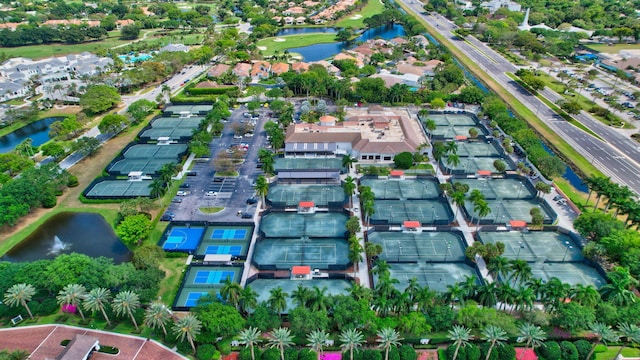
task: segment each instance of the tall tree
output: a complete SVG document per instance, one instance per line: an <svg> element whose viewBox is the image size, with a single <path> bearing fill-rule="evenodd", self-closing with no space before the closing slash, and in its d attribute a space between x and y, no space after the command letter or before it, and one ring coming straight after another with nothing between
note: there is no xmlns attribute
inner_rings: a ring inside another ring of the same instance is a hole
<svg viewBox="0 0 640 360"><path fill-rule="evenodd" d="M234 282L228 277L223 281L223 285L219 292L223 300L228 304L238 309L239 304L242 291L242 287L238 283Z"/></svg>
<svg viewBox="0 0 640 360"><path fill-rule="evenodd" d="M310 347L319 355L319 359L323 359L323 347L330 338L328 333L324 330L315 330L307 335L307 342Z"/></svg>
<svg viewBox="0 0 640 360"><path fill-rule="evenodd" d="M185 337L186 337L190 344L194 353L196 352L194 341L195 337L199 334L202 326L200 321L193 314L189 314L184 317L180 319L174 324L173 329L173 333L178 337L180 341L184 341Z"/></svg>
<svg viewBox="0 0 640 360"><path fill-rule="evenodd" d="M592 347L590 351L586 357L586 359L590 359L595 350L597 345L602 342L617 342L619 339L618 335L613 331L611 327L605 324L599 322L595 322L590 325L589 329L595 337L595 340Z"/></svg>
<svg viewBox="0 0 640 360"><path fill-rule="evenodd" d="M504 342L508 339L506 331L498 326L492 325L488 325L483 328L481 332L482 334L482 338L486 341L490 343L490 345L486 355L485 360L489 360L493 349L495 345L502 346Z"/></svg>
<svg viewBox="0 0 640 360"><path fill-rule="evenodd" d="M389 350L392 346L396 347L401 345L400 341L403 340L400 335L394 328L385 327L381 329L377 332L378 339L377 337L376 341L381 345L378 346L384 350L385 355L384 360L388 360Z"/></svg>
<svg viewBox="0 0 640 360"><path fill-rule="evenodd" d="M345 194L348 198L349 203L349 207L352 208L353 206L353 197L356 187L355 179L350 176L347 176L343 185L344 190Z"/></svg>
<svg viewBox="0 0 640 360"><path fill-rule="evenodd" d="M623 345L619 349L616 355L612 360L616 360L620 358L621 353L623 349L631 343L636 344L640 343L640 327L634 324L626 323L628 322L618 323L617 329L620 335L620 337L624 339Z"/></svg>
<svg viewBox="0 0 640 360"><path fill-rule="evenodd" d="M448 332L449 334L449 338L453 341L455 345L455 349L454 354L452 360L456 360L461 346L465 346L474 338L471 334L471 330L463 326L458 325L454 325L452 329Z"/></svg>
<svg viewBox="0 0 640 360"><path fill-rule="evenodd" d="M341 343L341 347L343 351L348 350L350 355L350 360L353 360L353 355L354 349L360 346L364 343L364 337L360 331L356 329L349 328L342 331L339 336L339 339Z"/></svg>
<svg viewBox="0 0 640 360"><path fill-rule="evenodd" d="M35 288L30 284L22 283L12 285L7 291L4 296L4 302L11 307L22 306L26 309L31 319L33 319L32 313L27 303L30 301L35 294Z"/></svg>
<svg viewBox="0 0 640 360"><path fill-rule="evenodd" d="M254 187L258 195L261 197L262 207L264 209L266 208L266 204L265 199L269 192L269 183L266 178L262 175L261 175L257 177Z"/></svg>
<svg viewBox="0 0 640 360"><path fill-rule="evenodd" d="M60 305L69 305L73 306L78 309L82 319L85 321L84 315L80 306L79 306L86 293L86 290L84 286L79 284L68 284L60 291L57 297L57 300Z"/></svg>
<svg viewBox="0 0 640 360"><path fill-rule="evenodd" d="M83 305L86 310L93 312L100 311L107 322L108 325L111 326L110 320L106 313L105 308L106 304L110 303L111 297L111 293L109 289L105 288L97 287L99 288L94 288L87 293L84 297Z"/></svg>
<svg viewBox="0 0 640 360"><path fill-rule="evenodd" d="M239 334L239 338L240 342L244 344L250 349L251 355L252 360L255 360L255 353L254 348L261 340L261 333L259 329L252 327L247 328L249 329L243 329Z"/></svg>
<svg viewBox="0 0 640 360"><path fill-rule="evenodd" d="M269 346L273 348L277 348L280 353L281 360L284 360L284 349L294 344L293 340L294 338L289 329L284 328L280 327L282 328L275 329L269 333L270 336L268 342Z"/></svg>
<svg viewBox="0 0 640 360"><path fill-rule="evenodd" d="M286 299L289 295L280 287L276 287L269 291L270 295L267 301L271 310L281 315L286 310L287 304Z"/></svg>
<svg viewBox="0 0 640 360"><path fill-rule="evenodd" d="M170 319L172 315L170 309L164 304L158 301L157 301L150 304L145 313L144 325L149 327L153 329L159 327L162 329L165 339L167 335L166 326Z"/></svg>
<svg viewBox="0 0 640 360"><path fill-rule="evenodd" d="M138 329L138 325L136 321L133 312L140 307L139 295L132 291L126 290L118 293L115 297L112 304L116 315L121 316L128 315L132 321L137 331Z"/></svg>
<svg viewBox="0 0 640 360"><path fill-rule="evenodd" d="M518 331L520 336L517 340L519 342L525 342L525 347L522 352L519 360L523 360L527 350L530 347L535 350L535 348L543 344L546 339L546 333L538 326L534 325L530 323L523 323L518 327Z"/></svg>

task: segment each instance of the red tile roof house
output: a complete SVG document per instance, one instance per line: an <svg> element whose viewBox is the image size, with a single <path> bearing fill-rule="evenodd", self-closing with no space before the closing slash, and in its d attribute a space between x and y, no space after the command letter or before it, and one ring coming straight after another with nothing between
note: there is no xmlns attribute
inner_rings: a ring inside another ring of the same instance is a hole
<svg viewBox="0 0 640 360"><path fill-rule="evenodd" d="M306 21L306 17L302 16L298 16L300 17L296 17L295 20L296 25L304 25Z"/></svg>
<svg viewBox="0 0 640 360"><path fill-rule="evenodd" d="M271 68L271 64L267 62L263 61L255 61L252 66L251 71L251 77L258 80L261 79L265 79L269 78L270 74L269 72Z"/></svg>
<svg viewBox="0 0 640 360"><path fill-rule="evenodd" d="M217 64L211 68L208 73L208 76L216 78L221 76L227 73L231 68L231 66L226 64Z"/></svg>
<svg viewBox="0 0 640 360"><path fill-rule="evenodd" d="M252 76L251 75L252 65L247 63L239 63L234 66L234 67L232 71L233 74L241 78L248 77Z"/></svg>
<svg viewBox="0 0 640 360"><path fill-rule="evenodd" d="M271 72L272 74L279 75L289 71L289 64L285 63L275 63L271 65L270 73Z"/></svg>
<svg viewBox="0 0 640 360"><path fill-rule="evenodd" d="M122 27L135 24L134 20L129 19L125 19L123 20L116 20L116 27L117 29L121 29Z"/></svg>
<svg viewBox="0 0 640 360"><path fill-rule="evenodd" d="M291 65L291 70L297 73L300 73L305 72L309 70L309 64L305 62L296 62Z"/></svg>
<svg viewBox="0 0 640 360"><path fill-rule="evenodd" d="M283 15L293 15L304 14L305 12L305 10L301 7L291 7L283 12Z"/></svg>

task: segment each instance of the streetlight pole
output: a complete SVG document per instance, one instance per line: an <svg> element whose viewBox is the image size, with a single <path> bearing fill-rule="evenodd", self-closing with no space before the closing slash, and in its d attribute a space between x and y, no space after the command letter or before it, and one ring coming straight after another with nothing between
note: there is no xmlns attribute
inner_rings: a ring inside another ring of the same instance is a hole
<svg viewBox="0 0 640 360"><path fill-rule="evenodd" d="M524 247L524 245L522 241L518 241L519 246L516 258L517 261L519 258L520 252Z"/></svg>
<svg viewBox="0 0 640 360"><path fill-rule="evenodd" d="M400 240L397 241L398 247L397 263L398 261L399 263L399 259L402 251L402 247L400 241Z"/></svg>
<svg viewBox="0 0 640 360"><path fill-rule="evenodd" d="M567 246L563 256L562 262L564 263L569 250L573 248L573 246L569 245L569 242L567 241L565 241L565 245Z"/></svg>
<svg viewBox="0 0 640 360"><path fill-rule="evenodd" d="M451 243L448 239L446 242L447 248L446 246L446 251L444 257L444 262L448 261L447 260L447 257L450 251L451 245Z"/></svg>

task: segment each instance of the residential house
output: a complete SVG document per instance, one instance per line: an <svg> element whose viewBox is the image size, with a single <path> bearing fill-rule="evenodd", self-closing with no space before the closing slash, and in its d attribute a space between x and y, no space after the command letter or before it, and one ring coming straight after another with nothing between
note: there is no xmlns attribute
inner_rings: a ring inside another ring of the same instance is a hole
<svg viewBox="0 0 640 360"><path fill-rule="evenodd" d="M372 78L378 78L382 79L385 83L385 87L390 87L397 84L404 84L410 87L416 88L420 86L420 75L413 74L409 73L405 74L392 74L387 70L382 70L378 73L369 77Z"/></svg>
<svg viewBox="0 0 640 360"><path fill-rule="evenodd" d="M237 63L232 70L232 73L236 76L240 78L244 78L252 76L251 75L252 65L248 63Z"/></svg>
<svg viewBox="0 0 640 360"><path fill-rule="evenodd" d="M329 74L335 76L339 76L340 74L340 69L335 66L327 61L325 60L314 62L310 64L317 64L322 66L326 69Z"/></svg>
<svg viewBox="0 0 640 360"><path fill-rule="evenodd" d="M488 9L489 13L494 14L499 8L506 8L510 11L520 12L522 8L520 4L510 0L493 0L489 1L480 3L482 7Z"/></svg>
<svg viewBox="0 0 640 360"><path fill-rule="evenodd" d="M409 42L408 40L401 37L397 37L390 40L388 42L395 46L402 46L408 43Z"/></svg>
<svg viewBox="0 0 640 360"><path fill-rule="evenodd" d="M309 64L305 62L296 62L291 65L291 70L297 73L300 73L305 72L309 70Z"/></svg>
<svg viewBox="0 0 640 360"><path fill-rule="evenodd" d="M16 31L17 27L20 25L28 24L25 22L16 23L14 22L10 22L8 23L0 23L0 30L7 29L11 31Z"/></svg>
<svg viewBox="0 0 640 360"><path fill-rule="evenodd" d="M358 68L362 68L364 66L364 62L361 57L359 58L347 53L340 53L336 55L335 55L333 60L350 60L354 62Z"/></svg>
<svg viewBox="0 0 640 360"><path fill-rule="evenodd" d="M100 21L88 20L83 20L73 19L71 20L48 20L43 23L44 26L57 27L61 27L66 28L72 25L86 25L90 27L95 27L100 26Z"/></svg>
<svg viewBox="0 0 640 360"><path fill-rule="evenodd" d="M271 67L270 71L272 74L279 75L281 74L289 71L289 64L279 62L281 63L275 63L271 65Z"/></svg>
<svg viewBox="0 0 640 360"><path fill-rule="evenodd" d="M425 46L426 48L429 44L429 42L425 36L421 35L416 35L411 38L411 40L419 46L424 48Z"/></svg>
<svg viewBox="0 0 640 360"><path fill-rule="evenodd" d="M303 14L305 13L305 10L301 7L296 6L288 8L284 12L283 10L283 15L287 15L287 16Z"/></svg>
<svg viewBox="0 0 640 360"><path fill-rule="evenodd" d="M116 20L115 24L117 29L121 29L126 26L133 25L135 24L135 21L130 19L126 19L122 20Z"/></svg>
<svg viewBox="0 0 640 360"><path fill-rule="evenodd" d="M284 18L284 24L287 25L293 25L295 21L295 18L288 16Z"/></svg>
<svg viewBox="0 0 640 360"><path fill-rule="evenodd" d="M160 49L159 52L185 52L185 53L189 51L190 47L183 44L168 44Z"/></svg>
<svg viewBox="0 0 640 360"><path fill-rule="evenodd" d="M17 82L9 80L0 80L0 102L9 101L9 100L26 96L28 94L29 90L28 82Z"/></svg>
<svg viewBox="0 0 640 360"><path fill-rule="evenodd" d="M228 72L231 68L231 66L226 64L217 64L211 68L208 72L208 76L211 77L216 78L222 76Z"/></svg>
<svg viewBox="0 0 640 360"><path fill-rule="evenodd" d="M251 70L251 77L255 80L265 79L269 78L270 75L271 65L269 62L263 61L254 61Z"/></svg>
<svg viewBox="0 0 640 360"><path fill-rule="evenodd" d="M306 17L302 16L298 16L300 17L296 17L295 20L296 25L304 25L306 21Z"/></svg>

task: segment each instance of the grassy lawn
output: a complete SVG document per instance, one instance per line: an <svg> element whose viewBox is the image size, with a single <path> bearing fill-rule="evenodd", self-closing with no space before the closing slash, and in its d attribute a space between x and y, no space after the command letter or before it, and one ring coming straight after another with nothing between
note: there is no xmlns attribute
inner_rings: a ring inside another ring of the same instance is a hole
<svg viewBox="0 0 640 360"><path fill-rule="evenodd" d="M275 37L266 38L259 41L256 45L259 47L266 47L266 50L262 50L263 55L267 56L271 56L277 51L280 53L287 49L306 46L321 43L328 43L335 42L335 34L314 33L314 34L295 35L279 37L286 40L281 42L275 41Z"/></svg>
<svg viewBox="0 0 640 360"><path fill-rule="evenodd" d="M617 54L622 50L627 50L631 49L635 50L640 49L640 44L617 44L610 46L603 44L591 44L586 46L587 47L595 51L600 52L606 53Z"/></svg>
<svg viewBox="0 0 640 360"><path fill-rule="evenodd" d="M104 40L77 44L63 44L59 43L43 45L37 45L8 48L2 48L2 51L9 57L25 57L33 59L39 59L54 56L61 56L69 54L75 54L87 51L95 53L98 49L108 49L118 45L124 44L128 42L115 37L116 38L108 38Z"/></svg>
<svg viewBox="0 0 640 360"><path fill-rule="evenodd" d="M44 112L40 114L39 118L42 119L49 117L63 116L72 115L79 113L81 111L81 107L80 106L70 105L71 106L66 106L63 108L55 108L55 107Z"/></svg>
<svg viewBox="0 0 640 360"><path fill-rule="evenodd" d="M426 27L427 31L449 50L464 66L485 84L506 103L509 104L514 113L523 119L554 147L561 154L564 159L570 159L575 167L588 176L591 175L602 175L602 173L553 131L530 110L525 106L514 96L500 85L486 73L480 69L480 66L467 57L447 39L442 36L431 27L423 18L417 17L420 22ZM413 14L411 10L399 4L407 11Z"/></svg>
<svg viewBox="0 0 640 360"><path fill-rule="evenodd" d="M160 265L160 269L164 271L166 275L160 282L160 286L159 295L165 303L171 303L179 286L183 274L186 268L186 256L181 258L166 258L161 261Z"/></svg>
<svg viewBox="0 0 640 360"><path fill-rule="evenodd" d="M366 6L359 12L355 12L348 15L339 20L333 25L340 28L346 28L351 27L355 29L363 28L364 26L363 20L376 14L382 13L384 10L384 6L382 2L378 0L369 0ZM359 17L355 15L360 15Z"/></svg>
<svg viewBox="0 0 640 360"><path fill-rule="evenodd" d="M225 208L223 207L203 207L201 208L198 209L203 213L208 214L214 214L219 212L223 210Z"/></svg>
<svg viewBox="0 0 640 360"><path fill-rule="evenodd" d="M614 359L620 347L609 346L611 347L607 347L607 350L603 352L596 352L596 360L607 360ZM625 347L622 351L622 356L628 358L630 357L635 358L640 357L640 349L634 348Z"/></svg>

